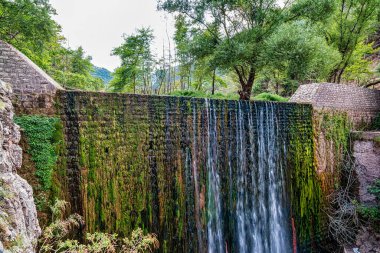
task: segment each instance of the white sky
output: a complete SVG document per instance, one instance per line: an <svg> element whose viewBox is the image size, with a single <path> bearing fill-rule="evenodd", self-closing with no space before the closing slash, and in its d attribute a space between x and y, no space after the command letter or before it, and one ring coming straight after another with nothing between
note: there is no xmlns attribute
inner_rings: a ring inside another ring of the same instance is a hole
<svg viewBox="0 0 380 253"><path fill-rule="evenodd" d="M136 28L147 27L151 27L155 33L155 42L153 50L158 55L162 55L162 47L164 42L167 48L168 42L166 31L167 26L169 35L171 38L174 30L173 18L168 14L156 11L157 0L54 0L50 0L53 7L57 10L57 15L53 18L62 26L63 34L68 40L69 47L75 48L79 46L83 46L84 50L93 57L93 64L100 67L105 67L112 71L119 65L118 57L110 55L112 49L120 45L123 41L122 36L124 33L131 34L135 32Z"/></svg>

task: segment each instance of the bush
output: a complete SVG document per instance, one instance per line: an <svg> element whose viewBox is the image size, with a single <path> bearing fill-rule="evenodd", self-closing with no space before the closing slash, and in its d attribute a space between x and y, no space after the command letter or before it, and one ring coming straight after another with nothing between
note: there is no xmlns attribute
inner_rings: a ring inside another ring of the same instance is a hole
<svg viewBox="0 0 380 253"><path fill-rule="evenodd" d="M253 98L254 100L259 101L268 101L283 102L287 102L288 100L288 99L275 94L267 93L261 93Z"/></svg>
<svg viewBox="0 0 380 253"><path fill-rule="evenodd" d="M380 113L379 113L374 120L372 127L373 130L380 130Z"/></svg>
<svg viewBox="0 0 380 253"><path fill-rule="evenodd" d="M70 215L67 219L63 217L68 207L68 203L61 200L56 200L55 204L50 208L53 214L52 222L49 226L45 228L39 241L40 253L60 252L61 253L101 253L99 252L112 253L120 252L123 253L140 253L151 252L154 250L159 248L159 243L155 234L150 234L144 235L143 231L139 228L133 231L130 238L119 238L117 234L98 233L98 232L86 235L86 243L82 245L79 241L69 238L81 231L84 224L83 218L77 214Z"/></svg>
<svg viewBox="0 0 380 253"><path fill-rule="evenodd" d="M171 96L189 97L200 98L222 99L231 100L238 100L239 98L238 94L233 94L235 93L229 94L215 93L214 95L200 91L184 90L177 90L179 91L174 91L169 94Z"/></svg>
<svg viewBox="0 0 380 253"><path fill-rule="evenodd" d="M363 218L369 222L375 230L380 231L380 179L377 179L368 189L369 193L374 195L376 199L376 205L370 205L372 206L366 205L360 205L358 209L359 209L359 213Z"/></svg>

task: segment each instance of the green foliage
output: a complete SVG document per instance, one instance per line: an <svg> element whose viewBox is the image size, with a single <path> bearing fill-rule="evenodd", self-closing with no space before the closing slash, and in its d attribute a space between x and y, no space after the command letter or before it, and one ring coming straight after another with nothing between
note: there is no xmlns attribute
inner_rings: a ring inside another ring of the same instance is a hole
<svg viewBox="0 0 380 253"><path fill-rule="evenodd" d="M351 71L358 71L358 67L362 68L361 72L366 72L368 68L357 65L358 56L361 60L365 55L359 52L363 52L362 47L366 42L368 36L372 34L376 28L377 16L380 10L380 0L369 0L365 1L357 0L337 0L337 6L331 18L325 25L326 36L328 43L339 51L341 55L341 60L332 71L330 75L330 81L339 83L343 79L343 75L347 68ZM366 63L364 66L368 66Z"/></svg>
<svg viewBox="0 0 380 253"><path fill-rule="evenodd" d="M363 204L358 206L358 211L363 218L367 220L372 227L378 231L380 231L380 179L377 179L368 189L368 193L372 194L375 196L376 200L376 205L365 205Z"/></svg>
<svg viewBox="0 0 380 253"><path fill-rule="evenodd" d="M2 0L0 3L0 39L5 41L14 45L38 63L44 66L45 62L42 56L45 50L48 50L50 42L54 41L57 32L59 31L59 27L51 17L55 12L48 1L22 0L16 0L12 1L8 0Z"/></svg>
<svg viewBox="0 0 380 253"><path fill-rule="evenodd" d="M374 120L372 125L372 129L375 130L380 130L380 113L378 113L378 114Z"/></svg>
<svg viewBox="0 0 380 253"><path fill-rule="evenodd" d="M253 100L262 101L272 101L283 102L287 102L288 100L288 99L275 94L267 93L261 93L253 98Z"/></svg>
<svg viewBox="0 0 380 253"><path fill-rule="evenodd" d="M137 88L142 93L147 93L151 83L151 74L153 71L153 64L154 66L153 56L150 47L154 38L152 29L148 28L142 28L137 30L135 34L129 36L125 35L123 44L113 50L112 54L120 57L122 63L120 67L116 69L111 85L115 91L132 91L136 92Z"/></svg>
<svg viewBox="0 0 380 253"><path fill-rule="evenodd" d="M241 99L249 99L251 95L252 86L257 75L261 69L267 65L267 60L262 57L266 49L265 45L267 40L278 31L278 29L282 24L299 19L304 19L314 21L319 21L327 16L334 8L330 1L324 0L312 1L308 0L295 2L287 1L282 7L275 1L270 0L216 1L199 0L193 1L171 0L159 1L159 8L171 13L179 14L187 17L187 23L191 25L192 37L189 46L193 56L197 59L206 60L207 64L213 68L217 67L224 70L234 72L236 80L240 83L240 95Z"/></svg>
<svg viewBox="0 0 380 253"><path fill-rule="evenodd" d="M67 88L76 89L87 90L96 91L104 89L104 82L100 78L94 77L90 75L83 75L71 72L51 69L49 72L54 79L58 82L62 84Z"/></svg>
<svg viewBox="0 0 380 253"><path fill-rule="evenodd" d="M47 69L47 72L57 81L63 85L68 88L87 90L91 90L95 91L104 89L105 85L102 79L95 77L92 74L94 67L91 62L91 57L86 55L82 47L74 50L60 47L57 51L52 58L52 66Z"/></svg>
<svg viewBox="0 0 380 253"><path fill-rule="evenodd" d="M45 228L39 240L40 253L48 253L52 252L63 253L98 253L102 252L113 253L119 252L126 253L140 253L151 252L154 250L159 248L159 243L155 234L149 234L145 235L141 229L134 230L130 238L119 238L117 234L109 234L96 232L92 234L86 234L86 243L82 244L76 240L69 239L73 237L83 228L84 222L82 217L76 214L71 215L67 218L65 218L65 214L68 207L68 203L57 199L51 209L54 214L51 224Z"/></svg>
<svg viewBox="0 0 380 253"><path fill-rule="evenodd" d="M294 87L289 88L285 85L285 81L294 81L298 83L302 83L307 80L319 81L324 80L328 77L331 71L340 60L340 55L338 51L327 45L325 38L319 34L317 30L305 21L301 20L296 22L286 23L278 27L275 33L270 36L266 42L266 48L263 54L264 61L266 61L265 69L270 80L274 81L277 83L282 83L283 94L290 95L295 91Z"/></svg>
<svg viewBox="0 0 380 253"><path fill-rule="evenodd" d="M50 117L40 116L17 116L14 120L22 129L26 137L29 146L27 151L31 156L36 168L36 175L43 190L49 190L52 184L52 175L57 159L57 155L55 151L56 143L54 138L57 127L59 123L59 119Z"/></svg>
<svg viewBox="0 0 380 253"><path fill-rule="evenodd" d="M370 186L368 190L369 193L374 195L376 197L377 201L380 201L380 179L376 180L373 184L373 185Z"/></svg>
<svg viewBox="0 0 380 253"><path fill-rule="evenodd" d="M320 122L320 129L322 129L325 135L326 139L333 142L335 146L335 158L342 157L348 152L349 144L349 137L351 129L351 125L346 114L338 113L324 113Z"/></svg>
<svg viewBox="0 0 380 253"><path fill-rule="evenodd" d="M360 85L368 83L374 75L372 68L372 61L367 56L376 53L371 44L367 44L363 41L358 44L352 54L350 62L344 72L342 77L345 81L354 82Z"/></svg>
<svg viewBox="0 0 380 253"><path fill-rule="evenodd" d="M55 79L64 86L70 88L97 90L104 88L104 82L100 79L93 77L91 74L93 67L90 56L86 56L82 47L75 49L65 48L63 45L66 39L60 34L61 28L52 18L55 12L48 0L17 0L13 1L7 0L2 0L0 3L0 38L16 47Z"/></svg>
<svg viewBox="0 0 380 253"><path fill-rule="evenodd" d="M238 99L238 95L236 94L227 94L217 93L213 95L211 94L200 91L194 91L188 90L180 91L182 90L178 90L173 92L172 92L168 95L175 96L193 97L200 98L206 98L219 99L236 100Z"/></svg>
<svg viewBox="0 0 380 253"><path fill-rule="evenodd" d="M112 73L108 70L106 68L102 68L94 66L94 70L92 72L92 76L102 79L105 84L107 84L111 81L113 77L112 78Z"/></svg>

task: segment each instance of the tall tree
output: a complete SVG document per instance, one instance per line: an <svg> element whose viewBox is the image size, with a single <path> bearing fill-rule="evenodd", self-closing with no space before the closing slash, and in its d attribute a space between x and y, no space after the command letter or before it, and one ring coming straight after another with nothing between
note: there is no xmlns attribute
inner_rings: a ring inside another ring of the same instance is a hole
<svg viewBox="0 0 380 253"><path fill-rule="evenodd" d="M332 47L328 45L324 37L320 34L316 28L302 20L284 24L278 27L277 31L269 37L265 44L265 50L262 56L263 61L266 65L260 73L260 76L264 74L268 79L275 82L275 92L282 95L291 96L295 91L299 83L325 81L334 67L341 59L338 51ZM266 76L269 74L273 76Z"/></svg>
<svg viewBox="0 0 380 253"><path fill-rule="evenodd" d="M263 52L265 41L276 29L282 23L302 17L317 19L325 17L325 13L331 12L333 5L329 0L304 0L293 3L295 1L286 1L281 7L276 0L196 0L189 1L174 0L159 1L158 7L171 13L179 13L187 17L193 26L199 30L206 31L210 34L215 42L216 46L201 49L212 58L213 65L225 69L234 70L241 87L239 92L240 98L245 100L250 99L253 84L258 72L265 64L260 60L260 56Z"/></svg>
<svg viewBox="0 0 380 253"><path fill-rule="evenodd" d="M44 63L43 54L49 48L50 44L55 42L60 28L57 23L50 17L56 13L47 0L0 0L0 39L5 41L13 45L22 51L33 60L40 64L49 64L45 62Z"/></svg>
<svg viewBox="0 0 380 253"><path fill-rule="evenodd" d="M120 67L115 70L114 79L111 84L115 91L133 90L136 93L138 88L143 93L147 93L151 91L151 77L154 65L154 58L151 49L151 44L154 38L152 29L148 28L141 28L136 31L136 33L129 36L125 35L123 44L113 50L113 55L119 56L122 62Z"/></svg>
<svg viewBox="0 0 380 253"><path fill-rule="evenodd" d="M175 21L175 30L174 39L176 46L178 69L179 67L180 87L183 91L186 87L189 88L190 84L191 69L193 64L192 58L190 52L190 47L189 28L185 18L183 15L177 15Z"/></svg>
<svg viewBox="0 0 380 253"><path fill-rule="evenodd" d="M378 22L377 18L380 10L380 0L338 0L338 6L330 23L327 24L327 34L328 42L339 50L342 56L341 60L332 71L330 77L330 81L340 83L343 75L349 65L353 63L352 61L355 50L359 49L368 38L370 34L374 32L377 27Z"/></svg>

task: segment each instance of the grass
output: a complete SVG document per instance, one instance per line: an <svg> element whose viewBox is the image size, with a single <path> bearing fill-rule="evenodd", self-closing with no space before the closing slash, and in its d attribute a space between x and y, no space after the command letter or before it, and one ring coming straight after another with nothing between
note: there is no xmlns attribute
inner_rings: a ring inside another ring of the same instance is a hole
<svg viewBox="0 0 380 253"><path fill-rule="evenodd" d="M233 100L238 100L239 98L238 94L231 93L229 94L215 93L214 95L200 91L185 90L183 91L174 91L169 94L171 96L179 96L186 97L203 98L220 99Z"/></svg>
<svg viewBox="0 0 380 253"><path fill-rule="evenodd" d="M269 93L262 93L260 94L259 94L252 99L255 101L266 101L283 102L287 102L288 100L288 99L278 95Z"/></svg>

